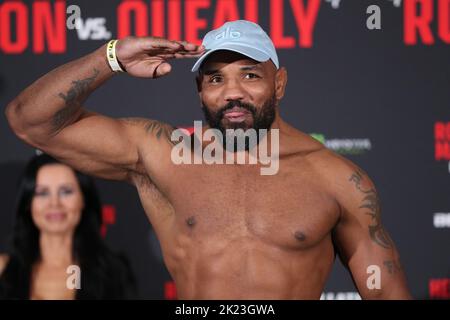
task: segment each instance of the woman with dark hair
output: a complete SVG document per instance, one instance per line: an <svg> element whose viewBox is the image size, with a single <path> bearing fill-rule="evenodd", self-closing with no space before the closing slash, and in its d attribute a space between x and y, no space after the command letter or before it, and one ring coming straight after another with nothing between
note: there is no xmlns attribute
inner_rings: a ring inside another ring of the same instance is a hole
<svg viewBox="0 0 450 320"><path fill-rule="evenodd" d="M13 240L12 251L9 256L0 256L0 299L124 299L132 297L134 290L134 280L126 259L110 251L100 236L101 216L101 205L92 178L78 172L47 155L36 156L28 163L20 180ZM68 267L73 265L78 266L80 271L80 289L74 290L66 285L68 277L72 275L67 273Z"/></svg>

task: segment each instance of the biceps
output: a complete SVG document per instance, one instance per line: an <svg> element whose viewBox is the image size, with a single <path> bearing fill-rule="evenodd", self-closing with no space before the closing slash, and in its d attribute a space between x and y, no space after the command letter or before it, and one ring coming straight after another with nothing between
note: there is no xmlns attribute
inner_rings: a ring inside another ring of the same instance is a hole
<svg viewBox="0 0 450 320"><path fill-rule="evenodd" d="M342 260L347 266L351 272L354 282L362 296L367 298L385 296L386 292L390 294L397 291L406 292L406 284L403 271L401 266L398 252L392 240L389 241L389 248L379 244L376 239L371 236L370 228L355 222L346 226L342 226L337 232L335 236ZM384 234L390 239L387 231L383 229Z"/></svg>
<svg viewBox="0 0 450 320"><path fill-rule="evenodd" d="M89 112L85 112L78 121L66 127L42 145L43 151L53 156L59 160L80 171L103 178L115 180L126 180L129 170L135 170L138 160L137 136L128 128L118 120Z"/></svg>
<svg viewBox="0 0 450 320"><path fill-rule="evenodd" d="M401 265L398 253L394 246L388 250L382 250L372 244L368 244L365 252L356 252L354 256L350 259L349 265L356 284L363 297L369 298L374 297L386 299L394 298L395 299L401 299L410 298L406 283L405 275Z"/></svg>
<svg viewBox="0 0 450 320"><path fill-rule="evenodd" d="M355 280L365 285L366 281L370 274L377 272L379 272L382 280L390 281L392 277L402 270L401 269L398 252L394 246L389 249L381 248L375 244L368 238L359 243L356 247L356 249L349 258L348 262L348 266L355 278Z"/></svg>

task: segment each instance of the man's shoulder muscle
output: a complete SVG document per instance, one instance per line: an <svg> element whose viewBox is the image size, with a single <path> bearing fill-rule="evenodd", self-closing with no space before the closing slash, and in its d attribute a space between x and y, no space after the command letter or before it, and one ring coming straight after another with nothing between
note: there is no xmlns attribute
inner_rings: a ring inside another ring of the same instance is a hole
<svg viewBox="0 0 450 320"><path fill-rule="evenodd" d="M358 192L358 188L364 190L374 188L374 184L366 172L353 162L346 158L326 148L324 148L310 155L309 159L312 166L317 174L322 180L324 186L340 205L355 196L359 196Z"/></svg>
<svg viewBox="0 0 450 320"><path fill-rule="evenodd" d="M120 120L128 129L131 133L130 136L138 146L138 154L139 158L136 170L133 174L134 178L138 175L142 175L150 177L153 169L157 170L158 165L165 162L164 159L170 159L170 152L171 148L174 144L171 140L172 131L176 129L168 124L155 120L143 118L121 118Z"/></svg>

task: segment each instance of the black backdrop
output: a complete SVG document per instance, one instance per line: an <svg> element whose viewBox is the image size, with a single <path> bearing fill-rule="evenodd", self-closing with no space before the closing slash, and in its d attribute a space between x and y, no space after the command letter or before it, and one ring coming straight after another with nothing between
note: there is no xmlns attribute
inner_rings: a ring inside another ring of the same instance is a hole
<svg viewBox="0 0 450 320"><path fill-rule="evenodd" d="M375 182L381 199L383 221L398 247L413 295L417 298L449 298L450 276L450 193L450 0L414 0L343 0L339 1L301 0L249 0L245 1L171 0L121 1L75 1L14 1L0 1L0 105L4 106L29 84L56 66L93 51L111 38L130 34L160 35L192 41L199 39L230 11L223 11L236 5L239 18L256 19L255 11L248 8L257 8L257 21L276 41L280 63L288 69L289 79L286 95L281 105L281 115L301 131L312 134L331 148L347 157L366 170ZM87 107L113 117L138 116L158 119L176 125L193 126L193 121L203 119L191 69L194 60L173 62L173 71L169 76L156 80L145 80L119 75L95 92L86 103ZM135 189L125 184L98 179L98 186L104 203L111 206L105 239L112 247L127 252L139 281L139 290L141 298L172 298L173 294L169 276L163 264L158 243L141 207ZM8 252L14 213L15 184L24 164L34 151L15 137L9 128L5 118L1 116L0 193L3 206L0 215L0 252ZM357 298L349 273L337 261L324 291L326 299ZM73 4L80 6L83 30L66 29L66 7ZM373 13L365 12L370 5L377 5L382 29L368 29L366 22ZM429 19L419 28L413 22L428 15ZM294 40L283 40L276 36L277 30ZM159 21L171 32L160 34ZM297 9L302 7L310 10L302 17ZM195 18L203 21L196 30ZM94 23L98 23L96 30L87 28ZM311 24L310 34L306 27L309 20ZM102 22L107 31L102 33Z"/></svg>

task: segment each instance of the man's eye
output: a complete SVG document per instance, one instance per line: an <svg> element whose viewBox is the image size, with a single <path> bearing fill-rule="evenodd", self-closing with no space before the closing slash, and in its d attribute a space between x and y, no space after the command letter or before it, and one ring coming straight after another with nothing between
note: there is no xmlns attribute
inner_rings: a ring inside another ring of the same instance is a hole
<svg viewBox="0 0 450 320"><path fill-rule="evenodd" d="M220 82L222 78L219 76L214 76L210 78L209 82L214 83Z"/></svg>
<svg viewBox="0 0 450 320"><path fill-rule="evenodd" d="M248 73L247 72L246 77L251 79L258 78L260 77L256 74L252 73Z"/></svg>

